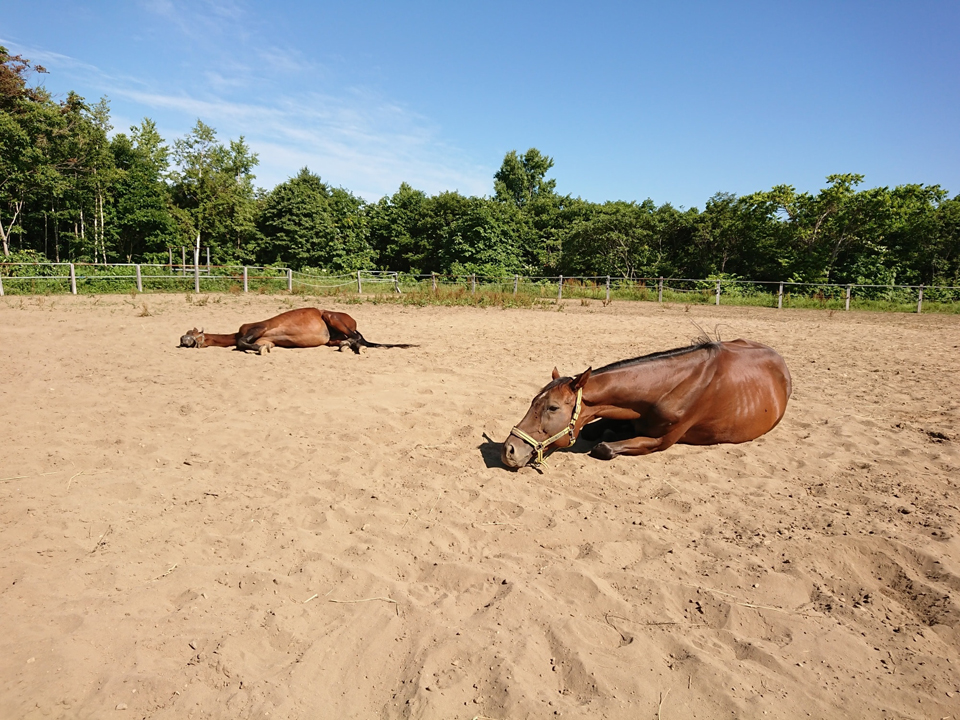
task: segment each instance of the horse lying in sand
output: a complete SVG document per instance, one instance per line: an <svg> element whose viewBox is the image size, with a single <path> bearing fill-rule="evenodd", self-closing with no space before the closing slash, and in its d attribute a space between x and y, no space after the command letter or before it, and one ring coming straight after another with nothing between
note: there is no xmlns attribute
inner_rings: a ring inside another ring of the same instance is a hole
<svg viewBox="0 0 960 720"><path fill-rule="evenodd" d="M349 348L358 354L363 347L396 348L408 348L417 346L408 344L384 344L369 342L357 330L357 322L346 313L321 310L314 308L303 308L285 312L267 320L242 325L236 334L212 334L194 328L180 338L180 347L234 347L243 351L252 350L260 354L265 350L269 352L273 347L308 348L323 346L335 346L341 349Z"/></svg>
<svg viewBox="0 0 960 720"><path fill-rule="evenodd" d="M501 460L511 469L530 464L541 465L550 449L572 447L583 429L585 439L601 440L590 452L595 457L608 460L619 455L641 455L664 450L676 443L703 445L746 442L771 431L781 419L792 391L792 379L783 359L775 350L753 341L737 340L728 342L707 342L614 363L594 371L588 369L575 378L561 377L554 367L553 380L536 395L526 415L513 429L503 445Z"/></svg>

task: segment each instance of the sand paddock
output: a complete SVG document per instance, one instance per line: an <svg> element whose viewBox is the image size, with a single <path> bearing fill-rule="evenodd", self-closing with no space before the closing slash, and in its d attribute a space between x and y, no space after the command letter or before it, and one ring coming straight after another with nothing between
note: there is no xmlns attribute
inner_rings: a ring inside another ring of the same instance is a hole
<svg viewBox="0 0 960 720"><path fill-rule="evenodd" d="M960 718L960 317L852 313L570 301L561 311L327 304L353 315L370 341L421 343L418 349L340 353L331 348L275 351L261 357L223 349L177 350L179 335L195 325L219 333L309 302L296 296L181 296L0 298L0 403L4 418L0 478L0 718L661 718ZM687 343L698 333L691 323L775 346L791 367L795 391L783 423L766 437L740 446L677 447L649 457L597 461L578 448L553 454L545 472L501 468L498 447L556 364L564 374Z"/></svg>

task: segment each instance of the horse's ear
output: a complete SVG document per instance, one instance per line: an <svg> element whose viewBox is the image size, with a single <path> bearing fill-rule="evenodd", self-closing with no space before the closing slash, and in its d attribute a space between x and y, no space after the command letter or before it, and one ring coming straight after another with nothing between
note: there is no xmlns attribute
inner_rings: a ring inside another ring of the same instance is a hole
<svg viewBox="0 0 960 720"><path fill-rule="evenodd" d="M571 386L574 391L581 389L586 383L590 376L592 371L592 366L585 371L573 380Z"/></svg>
<svg viewBox="0 0 960 720"><path fill-rule="evenodd" d="M560 374L556 366L553 370L552 373L552 379L555 380L559 378Z"/></svg>

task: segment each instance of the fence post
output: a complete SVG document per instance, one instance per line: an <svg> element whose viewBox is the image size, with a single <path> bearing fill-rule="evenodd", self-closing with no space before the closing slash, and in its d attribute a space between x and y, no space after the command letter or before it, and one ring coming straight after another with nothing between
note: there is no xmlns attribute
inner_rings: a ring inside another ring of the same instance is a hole
<svg viewBox="0 0 960 720"><path fill-rule="evenodd" d="M209 276L211 269L210 250L209 245L206 249L206 258L207 272Z"/></svg>
<svg viewBox="0 0 960 720"><path fill-rule="evenodd" d="M359 269L357 272L357 280L358 294L362 294L362 289L361 272Z"/></svg>
<svg viewBox="0 0 960 720"><path fill-rule="evenodd" d="M136 264L136 278L137 288L138 292L142 293L143 291L142 279L141 268L140 264Z"/></svg>
<svg viewBox="0 0 960 720"><path fill-rule="evenodd" d="M475 273L471 275L471 284L472 294L476 294L476 277Z"/></svg>
<svg viewBox="0 0 960 720"><path fill-rule="evenodd" d="M606 301L608 302L610 301L611 283L611 279L609 275L606 278Z"/></svg>
<svg viewBox="0 0 960 720"><path fill-rule="evenodd" d="M658 303L662 304L663 300L662 301L663 289L663 277L661 276L658 281Z"/></svg>
<svg viewBox="0 0 960 720"><path fill-rule="evenodd" d="M194 281L195 293L198 294L200 293L200 284L199 261L199 250L195 250L194 255L195 255L194 260L195 260L194 267Z"/></svg>
<svg viewBox="0 0 960 720"><path fill-rule="evenodd" d="M558 285L558 298L557 296L558 303L562 298L563 276L561 275L559 276Z"/></svg>
<svg viewBox="0 0 960 720"><path fill-rule="evenodd" d="M181 263L181 270L182 274L185 274L185 266L186 268L185 259L185 246L181 246L181 256L182 254Z"/></svg>
<svg viewBox="0 0 960 720"><path fill-rule="evenodd" d="M717 280L716 289L716 301L715 303L718 307L720 304L721 284L721 280Z"/></svg>
<svg viewBox="0 0 960 720"><path fill-rule="evenodd" d="M849 311L850 307L851 293L852 286L848 285L846 291L845 311Z"/></svg>
<svg viewBox="0 0 960 720"><path fill-rule="evenodd" d="M288 268L287 271L287 286L288 292L292 293L293 289L293 282L292 269Z"/></svg>
<svg viewBox="0 0 960 720"><path fill-rule="evenodd" d="M403 294L402 293L399 286L399 278L398 274L394 274L394 284L395 292L399 294Z"/></svg>
<svg viewBox="0 0 960 720"><path fill-rule="evenodd" d="M924 287L922 284L919 288L919 292L917 310L918 315L922 312L923 292ZM2 294L2 288L0 288L0 294Z"/></svg>
<svg viewBox="0 0 960 720"><path fill-rule="evenodd" d="M71 289L72 295L77 295L77 291L76 276L75 267L73 263L69 263Z"/></svg>
<svg viewBox="0 0 960 720"><path fill-rule="evenodd" d="M248 267L243 265L243 292L246 293L248 292Z"/></svg>
<svg viewBox="0 0 960 720"><path fill-rule="evenodd" d="M514 296L516 296L518 291L518 287L519 275L515 275L514 287L513 292Z"/></svg>
<svg viewBox="0 0 960 720"><path fill-rule="evenodd" d="M435 294L437 290L437 281L436 274L435 272L431 272L432 289Z"/></svg>
<svg viewBox="0 0 960 720"><path fill-rule="evenodd" d="M778 300L778 309L782 309L782 305L784 292L784 283L781 281L779 285Z"/></svg>
<svg viewBox="0 0 960 720"><path fill-rule="evenodd" d="M4 295L3 283L2 278L2 274L0 274L0 297L3 297Z"/></svg>
<svg viewBox="0 0 960 720"><path fill-rule="evenodd" d="M168 246L168 254L169 256L168 267L171 273L172 273L173 261L172 248Z"/></svg>

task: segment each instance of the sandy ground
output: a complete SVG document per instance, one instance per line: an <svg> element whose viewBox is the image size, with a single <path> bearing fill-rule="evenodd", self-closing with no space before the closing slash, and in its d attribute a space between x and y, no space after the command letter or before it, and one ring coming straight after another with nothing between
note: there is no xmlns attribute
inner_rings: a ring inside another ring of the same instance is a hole
<svg viewBox="0 0 960 720"><path fill-rule="evenodd" d="M960 317L932 316L570 302L560 311L327 304L352 314L370 341L420 343L419 349L341 353L331 348L275 351L262 357L223 349L178 350L178 337L194 325L219 333L309 302L303 297L180 296L0 298L0 404L4 415L0 475L0 718L493 718L960 718ZM598 461L581 446L553 454L546 470L507 471L499 462L500 445L556 364L563 374L688 343L698 333L691 320L732 338L752 338L779 349L792 371L795 391L781 426L751 444L705 447L677 446L653 456Z"/></svg>

